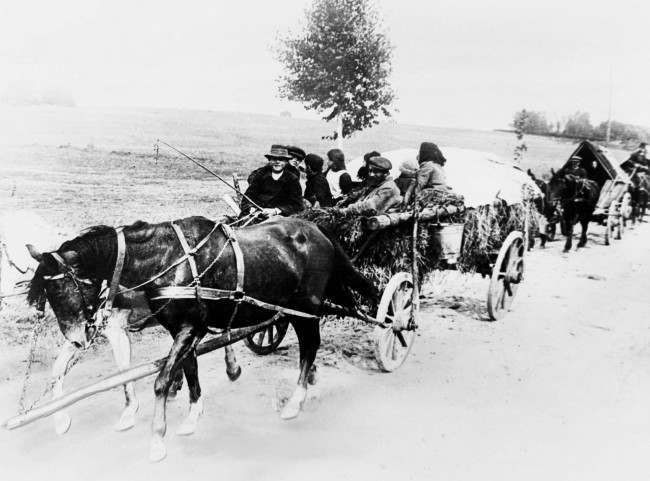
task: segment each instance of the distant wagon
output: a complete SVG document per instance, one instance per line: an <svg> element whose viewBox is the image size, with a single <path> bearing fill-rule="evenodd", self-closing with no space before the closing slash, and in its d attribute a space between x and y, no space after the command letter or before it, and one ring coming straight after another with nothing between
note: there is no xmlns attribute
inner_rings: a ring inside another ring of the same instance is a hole
<svg viewBox="0 0 650 481"><path fill-rule="evenodd" d="M594 221L606 226L605 237L605 244L609 245L611 236L620 239L626 223L632 216L632 198L630 193L632 186L631 179L620 166L619 162L615 158L606 148L589 141L582 141L569 157L578 156L582 158L580 165L587 173L587 178L596 182L600 188L600 194L596 208L593 214ZM566 161L563 168L568 166L570 160Z"/></svg>

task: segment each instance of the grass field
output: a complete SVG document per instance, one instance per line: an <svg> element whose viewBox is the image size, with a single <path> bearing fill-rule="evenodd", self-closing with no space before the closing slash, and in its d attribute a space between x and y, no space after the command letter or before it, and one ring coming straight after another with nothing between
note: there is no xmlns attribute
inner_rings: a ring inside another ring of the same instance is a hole
<svg viewBox="0 0 650 481"><path fill-rule="evenodd" d="M0 111L0 197L3 208L34 209L64 232L73 232L90 225L130 223L138 219L160 221L195 214L215 217L227 209L220 198L228 190L216 180L188 161L163 148L158 159L154 157L153 144L159 138L201 159L214 170L228 176L234 172L244 175L265 162L263 155L272 143L294 144L322 155L335 144L319 138L329 132L329 126L317 121L291 118L222 112L142 109L34 108L7 108ZM428 140L443 145L493 152L510 160L517 141L512 133L440 128L386 123L345 141L345 153L350 158L371 150L385 151L405 147L417 147L421 141ZM525 140L529 147L521 166L539 172L560 164L569 156L575 145L571 141L529 136Z"/></svg>

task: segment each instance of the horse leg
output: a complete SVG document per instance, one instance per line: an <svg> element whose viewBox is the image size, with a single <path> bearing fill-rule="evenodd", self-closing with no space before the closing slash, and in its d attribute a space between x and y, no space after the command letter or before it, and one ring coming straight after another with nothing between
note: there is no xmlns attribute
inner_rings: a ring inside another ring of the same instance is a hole
<svg viewBox="0 0 650 481"><path fill-rule="evenodd" d="M316 373L314 362L320 343L320 332L319 319L314 320L299 320L292 323L298 338L300 349L300 373L296 389L282 410L281 414L281 418L287 420L297 417L306 398L307 392L307 386L309 382L315 383L316 377Z"/></svg>
<svg viewBox="0 0 650 481"><path fill-rule="evenodd" d="M226 372L230 380L234 382L238 379L242 371L240 366L238 365L232 345L228 345L224 347L225 354Z"/></svg>
<svg viewBox="0 0 650 481"><path fill-rule="evenodd" d="M166 432L166 402L174 373L177 371L184 359L196 346L201 337L192 325L185 325L178 332L174 339L169 355L154 384L154 391L155 397L154 408L154 412L152 424L152 437L150 449L150 461L161 461L166 455L166 450L163 439Z"/></svg>
<svg viewBox="0 0 650 481"><path fill-rule="evenodd" d="M172 374L172 382L168 394L168 398L175 399L177 395L178 391L182 390L183 382L183 371L179 369Z"/></svg>
<svg viewBox="0 0 650 481"><path fill-rule="evenodd" d="M572 247L573 227L573 223L565 220L566 221L562 221L565 223L566 235L566 240L564 248L564 252L568 252L570 251Z"/></svg>
<svg viewBox="0 0 650 481"><path fill-rule="evenodd" d="M198 365L195 351L191 351L183 362L183 369L188 385L190 405L188 415L177 430L177 435L189 435L193 434L198 423L198 419L203 412L203 401L201 397L201 390L198 375Z"/></svg>
<svg viewBox="0 0 650 481"><path fill-rule="evenodd" d="M126 332L126 328L129 315L131 311L128 309L114 309L112 314L108 321L104 334L110 343L117 366L121 370L127 369L130 365L131 361L131 345L130 340ZM139 403L136 397L135 390L133 381L124 385L125 403L125 407L115 428L116 430L121 431L129 429L135 425L135 414L139 407Z"/></svg>
<svg viewBox="0 0 650 481"><path fill-rule="evenodd" d="M577 246L579 248L583 247L586 245L587 241L587 233L589 221L590 216L584 216L580 221L582 229L581 236L580 240Z"/></svg>
<svg viewBox="0 0 650 481"><path fill-rule="evenodd" d="M55 399L61 397L63 393L63 386L64 378L70 362L77 350L77 348L71 342L66 341L61 348L53 367L52 375L53 381L52 398ZM68 430L72 421L66 411L62 410L54 413L55 427L56 433L60 435L65 434Z"/></svg>

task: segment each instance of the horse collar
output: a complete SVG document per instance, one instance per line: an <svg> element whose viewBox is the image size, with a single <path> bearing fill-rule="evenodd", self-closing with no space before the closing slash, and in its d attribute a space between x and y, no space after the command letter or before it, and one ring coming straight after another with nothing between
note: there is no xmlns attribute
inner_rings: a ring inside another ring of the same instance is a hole
<svg viewBox="0 0 650 481"><path fill-rule="evenodd" d="M104 309L105 312L110 315L119 285L119 283L124 265L126 249L126 242L122 226L115 229L117 238L117 253L115 266L109 287L109 291Z"/></svg>

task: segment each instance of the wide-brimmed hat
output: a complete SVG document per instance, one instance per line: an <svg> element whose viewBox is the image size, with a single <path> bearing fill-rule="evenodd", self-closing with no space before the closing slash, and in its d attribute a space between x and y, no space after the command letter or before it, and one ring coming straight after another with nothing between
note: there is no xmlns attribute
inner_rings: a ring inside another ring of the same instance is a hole
<svg viewBox="0 0 650 481"><path fill-rule="evenodd" d="M392 168L392 163L386 158L379 156L370 158L368 163L370 168L377 170L386 171L390 171Z"/></svg>
<svg viewBox="0 0 650 481"><path fill-rule="evenodd" d="M288 152L287 148L285 146L274 144L268 153L264 155L267 159L278 158L288 160L293 158Z"/></svg>

